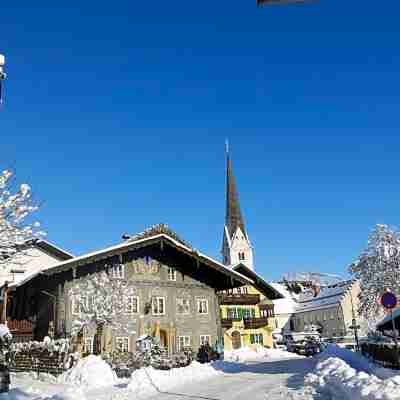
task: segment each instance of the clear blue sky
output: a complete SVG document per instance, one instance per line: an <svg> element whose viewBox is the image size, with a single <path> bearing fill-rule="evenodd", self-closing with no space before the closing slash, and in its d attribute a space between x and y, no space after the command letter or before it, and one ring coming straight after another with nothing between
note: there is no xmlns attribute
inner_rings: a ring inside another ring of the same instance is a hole
<svg viewBox="0 0 400 400"><path fill-rule="evenodd" d="M7 55L9 78L6 89L6 105L0 113L1 166L16 166L20 181L30 181L38 199L44 202L40 218L52 241L77 254L118 242L123 232L133 233L159 222L167 223L197 248L219 258L224 216L225 173L224 140L229 137L246 225L254 245L257 270L271 280L288 271L315 270L345 274L346 268L366 244L368 232L377 222L400 226L400 135L400 47L399 2L323 0L303 6L257 8L254 1L86 1L44 2L4 2L0 14L0 52Z"/></svg>

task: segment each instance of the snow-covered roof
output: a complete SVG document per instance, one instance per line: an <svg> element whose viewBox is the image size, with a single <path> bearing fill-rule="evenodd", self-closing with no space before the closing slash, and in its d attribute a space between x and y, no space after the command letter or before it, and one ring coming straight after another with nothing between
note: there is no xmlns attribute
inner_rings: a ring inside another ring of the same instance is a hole
<svg viewBox="0 0 400 400"><path fill-rule="evenodd" d="M237 280L243 284L254 284L253 280L227 267L223 264L217 261L212 258L201 253L195 249L186 245L165 233L160 233L153 236L147 236L143 238L135 240L128 240L122 243L103 249L85 254L71 259L47 266L43 268L35 273L25 276L22 280L13 283L9 285L9 288L16 288L27 282L40 274L50 275L76 267L80 267L92 261L108 258L112 255L116 254L120 251L128 251L136 247L141 244L146 244L146 242L159 241L165 241L193 256L197 256L202 261L214 269Z"/></svg>
<svg viewBox="0 0 400 400"><path fill-rule="evenodd" d="M296 313L300 313L308 311L312 311L320 309L328 308L340 303L345 295L348 289L350 289L354 282L352 281L346 281L331 287L323 288L322 287L320 293L316 296L314 298L312 293L306 293L299 298L296 308Z"/></svg>
<svg viewBox="0 0 400 400"><path fill-rule="evenodd" d="M57 264L63 261L73 258L73 255L58 247L46 240L40 240L35 242L32 247L25 250L18 263L15 263L8 265L0 271L0 287L4 285L7 280L9 287L22 284L38 274L44 269Z"/></svg>
<svg viewBox="0 0 400 400"><path fill-rule="evenodd" d="M291 314L295 311L296 303L295 299L292 297L291 293L287 290L285 286L279 283L271 282L270 285L284 297L281 299L273 300L274 307L274 311L275 315L286 314Z"/></svg>

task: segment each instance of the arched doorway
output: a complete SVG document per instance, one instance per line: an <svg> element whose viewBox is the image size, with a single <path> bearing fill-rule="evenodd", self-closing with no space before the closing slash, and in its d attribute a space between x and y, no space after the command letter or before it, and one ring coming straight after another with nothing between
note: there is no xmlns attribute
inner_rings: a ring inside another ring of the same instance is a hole
<svg viewBox="0 0 400 400"><path fill-rule="evenodd" d="M232 346L234 350L241 348L241 337L240 333L241 332L235 331L231 333L232 342Z"/></svg>

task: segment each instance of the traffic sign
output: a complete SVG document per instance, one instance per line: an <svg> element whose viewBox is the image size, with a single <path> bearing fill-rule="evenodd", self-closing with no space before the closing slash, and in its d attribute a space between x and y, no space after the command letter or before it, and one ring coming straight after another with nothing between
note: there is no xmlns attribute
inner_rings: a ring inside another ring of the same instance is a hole
<svg viewBox="0 0 400 400"><path fill-rule="evenodd" d="M397 304L397 298L394 293L390 292L386 292L381 296L381 300L380 301L382 306L389 310L395 308Z"/></svg>

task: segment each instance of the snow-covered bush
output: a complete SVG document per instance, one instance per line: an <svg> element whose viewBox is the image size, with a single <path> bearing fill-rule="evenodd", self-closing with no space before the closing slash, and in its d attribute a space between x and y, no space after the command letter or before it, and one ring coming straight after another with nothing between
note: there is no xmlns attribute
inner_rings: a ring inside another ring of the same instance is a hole
<svg viewBox="0 0 400 400"><path fill-rule="evenodd" d="M61 375L58 379L60 383L66 383L85 388L89 388L104 387L114 385L116 381L116 375L108 364L98 356L90 355L90 356L80 359L75 366Z"/></svg>
<svg viewBox="0 0 400 400"><path fill-rule="evenodd" d="M29 256L29 250L32 246L35 239L39 238L46 234L39 230L40 223L36 221L29 221L29 217L38 210L38 206L34 203L30 186L25 183L20 185L16 192L12 191L13 183L13 172L6 170L0 173L0 266L18 265L24 262L26 254Z"/></svg>
<svg viewBox="0 0 400 400"><path fill-rule="evenodd" d="M12 336L7 326L3 324L0 324L0 365L8 365L10 357L10 353L12 340Z"/></svg>
<svg viewBox="0 0 400 400"><path fill-rule="evenodd" d="M75 336L80 333L84 327L95 327L104 326L111 327L118 330L123 330L131 334L134 333L134 324L125 318L125 311L128 306L127 302L135 293L136 288L125 281L120 279L111 279L109 275L104 271L85 278L74 281L74 285L69 289L69 295L73 300L74 308L74 318L72 325L71 335Z"/></svg>

